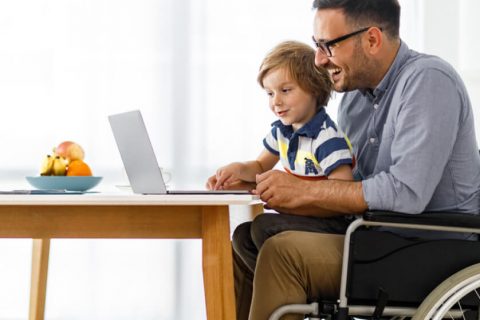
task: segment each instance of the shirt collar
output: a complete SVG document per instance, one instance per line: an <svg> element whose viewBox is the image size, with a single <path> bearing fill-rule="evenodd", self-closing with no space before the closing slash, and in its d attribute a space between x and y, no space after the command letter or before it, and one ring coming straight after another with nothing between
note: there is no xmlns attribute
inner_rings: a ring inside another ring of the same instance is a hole
<svg viewBox="0 0 480 320"><path fill-rule="evenodd" d="M312 119L308 122L296 132L293 131L293 127L290 125L286 126L279 120L272 123L272 126L280 129L282 135L289 139L295 134L299 136L304 136L315 139L318 135L322 128L322 124L326 121L327 115L324 107L321 107Z"/></svg>

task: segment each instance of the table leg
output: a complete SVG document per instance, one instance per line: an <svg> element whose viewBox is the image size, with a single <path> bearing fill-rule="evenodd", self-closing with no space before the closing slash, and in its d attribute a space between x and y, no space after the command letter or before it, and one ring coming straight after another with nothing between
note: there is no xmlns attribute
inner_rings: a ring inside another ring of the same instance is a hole
<svg viewBox="0 0 480 320"><path fill-rule="evenodd" d="M233 277L232 251L229 233L229 213L228 206L213 206L211 207L203 207L202 216L202 246L204 285L207 316L207 320L218 320L235 319L235 307Z"/></svg>
<svg viewBox="0 0 480 320"><path fill-rule="evenodd" d="M29 318L31 320L43 320L45 311L46 293L48 266L50 243L50 239L33 239L32 258L31 285L30 297Z"/></svg>

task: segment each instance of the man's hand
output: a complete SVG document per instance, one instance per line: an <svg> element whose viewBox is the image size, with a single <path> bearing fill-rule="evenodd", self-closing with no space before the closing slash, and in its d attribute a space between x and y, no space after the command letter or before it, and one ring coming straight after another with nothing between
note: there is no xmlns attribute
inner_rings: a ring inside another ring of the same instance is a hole
<svg viewBox="0 0 480 320"><path fill-rule="evenodd" d="M260 196L261 200L265 202L267 207L274 209L280 212L300 214L299 208L306 205L301 197L308 191L305 181L290 174L277 170L271 170L256 176L257 186L253 193Z"/></svg>
<svg viewBox="0 0 480 320"><path fill-rule="evenodd" d="M262 200L266 203L266 207L274 209L279 212L300 215L307 215L323 217L328 217L349 214L359 214L364 212L368 207L364 199L361 182L334 180L327 180L313 181L303 180L290 174L280 171L272 170L256 176L257 187L252 193L259 195Z"/></svg>

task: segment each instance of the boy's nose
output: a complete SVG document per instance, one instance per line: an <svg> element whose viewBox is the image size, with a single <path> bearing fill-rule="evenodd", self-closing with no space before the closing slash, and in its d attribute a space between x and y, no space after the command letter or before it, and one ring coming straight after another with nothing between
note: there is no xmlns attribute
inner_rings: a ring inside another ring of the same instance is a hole
<svg viewBox="0 0 480 320"><path fill-rule="evenodd" d="M273 104L274 106L278 106L282 104L281 98L279 96L275 96L275 98L273 100Z"/></svg>

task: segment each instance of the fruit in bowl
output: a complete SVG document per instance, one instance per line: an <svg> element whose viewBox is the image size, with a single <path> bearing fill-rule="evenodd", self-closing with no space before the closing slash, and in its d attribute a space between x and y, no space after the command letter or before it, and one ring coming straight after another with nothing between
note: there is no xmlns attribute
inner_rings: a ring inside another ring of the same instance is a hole
<svg viewBox="0 0 480 320"><path fill-rule="evenodd" d="M52 175L61 176L66 174L67 166L67 161L63 158L58 156L46 155L43 160L40 170L40 175L43 176L48 176Z"/></svg>
<svg viewBox="0 0 480 320"><path fill-rule="evenodd" d="M85 156L85 153L82 147L78 144L72 141L65 141L61 143L53 150L56 156L62 157L68 161L68 163L69 163L74 160L83 160Z"/></svg>
<svg viewBox="0 0 480 320"><path fill-rule="evenodd" d="M40 176L93 176L92 171L88 164L84 161L85 153L83 148L79 144L72 141L64 141L54 148L53 149L53 155L49 154L45 156L41 165L40 172Z"/></svg>
<svg viewBox="0 0 480 320"><path fill-rule="evenodd" d="M89 166L82 160L77 159L72 161L68 164L68 167L66 175L69 176L92 176L92 172Z"/></svg>
<svg viewBox="0 0 480 320"><path fill-rule="evenodd" d="M43 159L40 170L40 176L27 176L26 179L32 186L38 189L44 189L78 191L84 192L96 186L102 179L102 177L94 176L90 167L84 160L85 156L84 150L81 145L72 141L64 141L53 149L53 154L46 155Z"/></svg>

